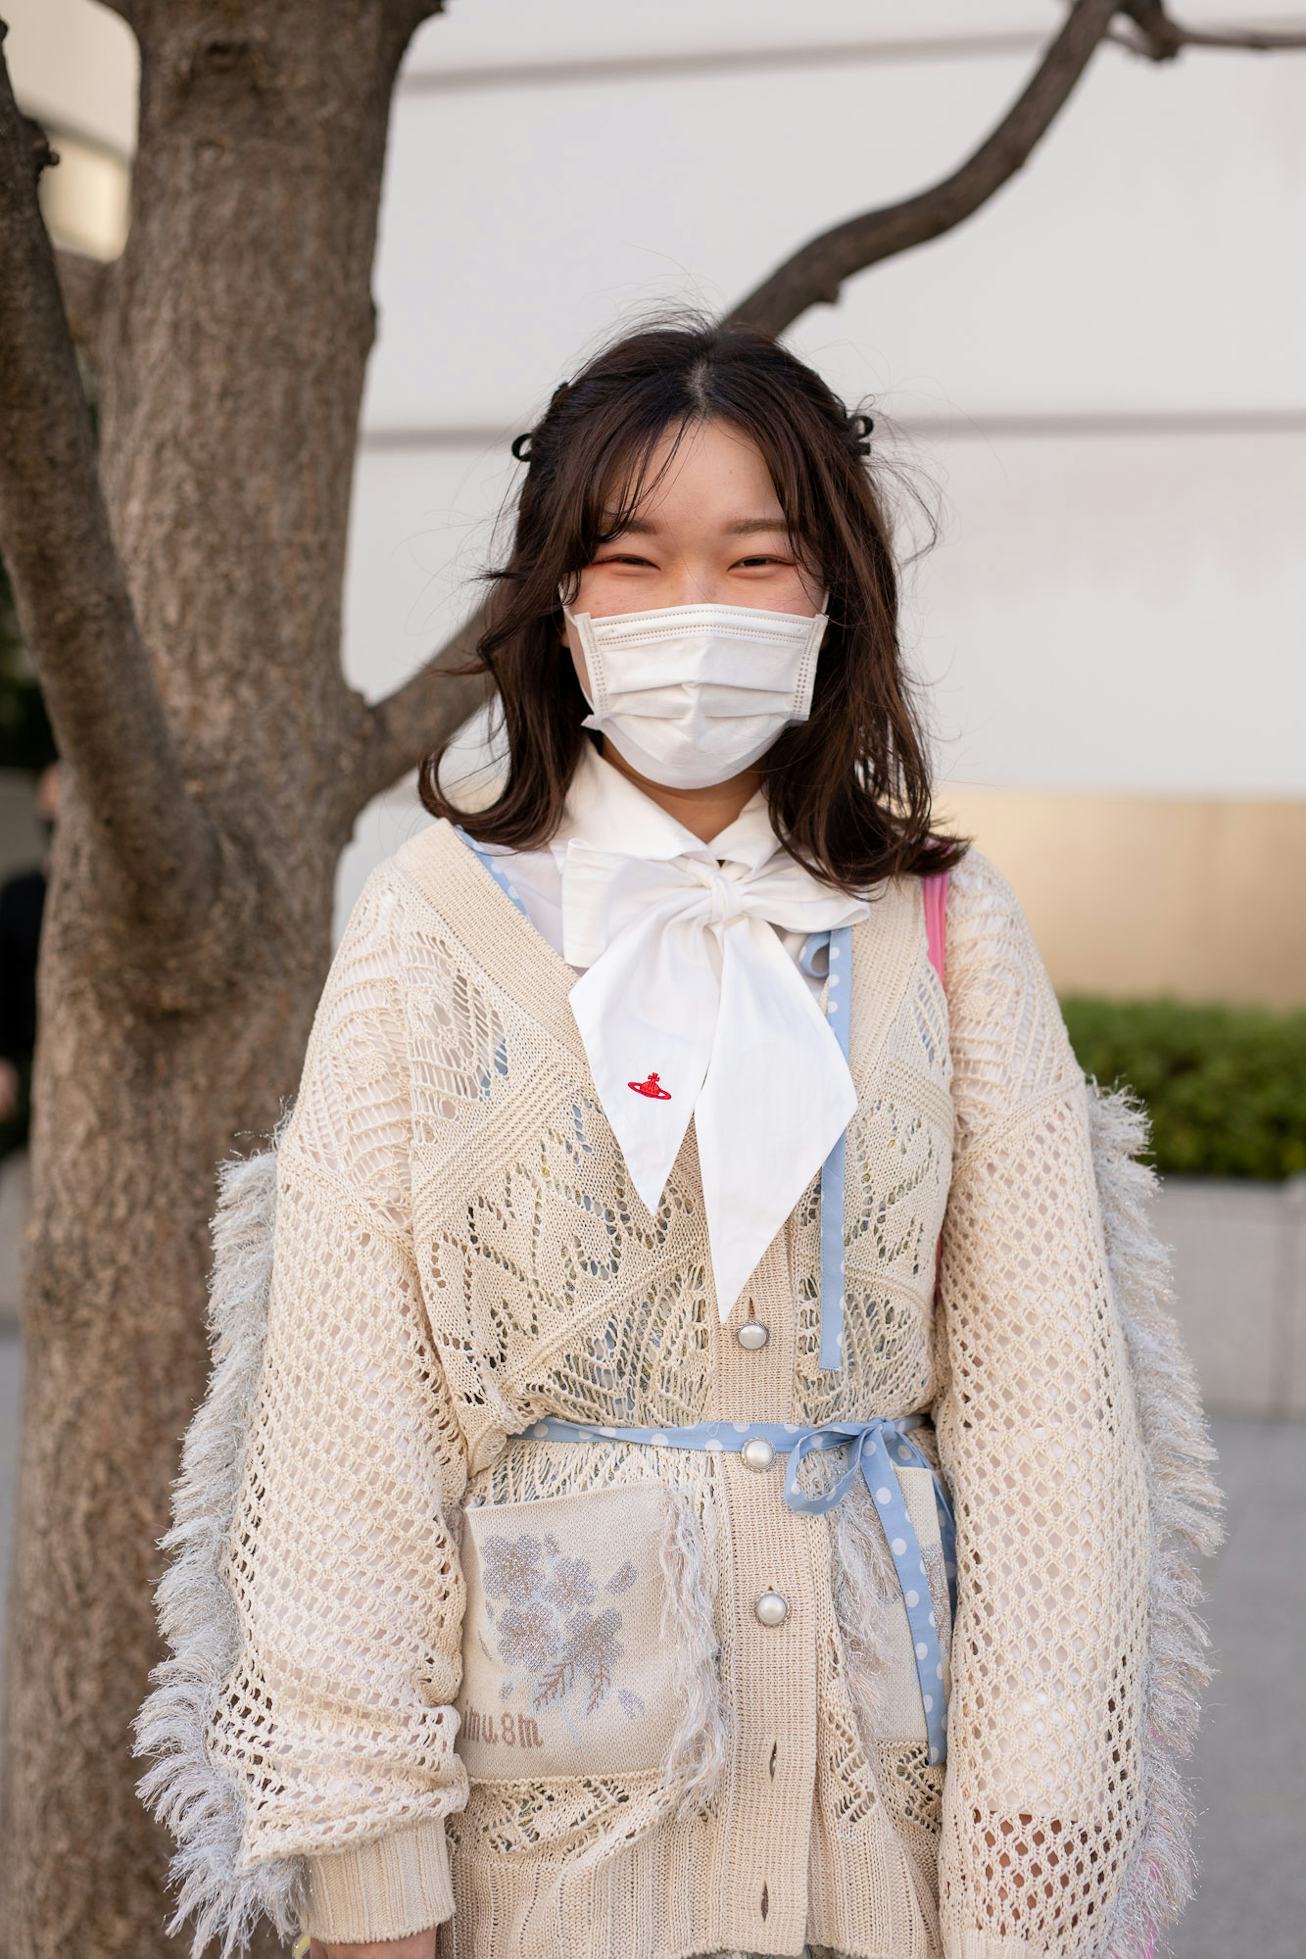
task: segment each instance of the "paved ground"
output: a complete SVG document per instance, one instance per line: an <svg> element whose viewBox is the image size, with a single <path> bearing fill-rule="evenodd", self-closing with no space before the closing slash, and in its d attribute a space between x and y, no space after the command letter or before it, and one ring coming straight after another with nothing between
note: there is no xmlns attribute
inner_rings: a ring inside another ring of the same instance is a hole
<svg viewBox="0 0 1306 1959"><path fill-rule="evenodd" d="M1301 1629L1306 1623L1306 1538L1302 1521L1306 1474L1306 1425L1220 1420L1211 1425L1220 1456L1218 1475L1228 1497L1229 1542L1205 1567L1206 1612L1217 1675L1210 1688L1194 1767L1199 1809L1200 1891L1173 1943L1178 1959L1299 1959L1306 1951L1306 1672L1301 1663ZM20 1364L17 1332L0 1328L0 1554L8 1571L9 1529L15 1473Z"/></svg>

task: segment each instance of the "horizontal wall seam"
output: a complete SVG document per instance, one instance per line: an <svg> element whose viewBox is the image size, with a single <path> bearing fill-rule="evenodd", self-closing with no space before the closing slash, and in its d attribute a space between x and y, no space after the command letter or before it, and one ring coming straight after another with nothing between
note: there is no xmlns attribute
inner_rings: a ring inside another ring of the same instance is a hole
<svg viewBox="0 0 1306 1959"><path fill-rule="evenodd" d="M400 93L419 94L537 86L555 87L598 82L817 68L853 63L882 64L994 58L1027 58L1045 51L1057 25L1053 21L1046 31L1036 28L925 35L892 35L803 44L659 51L654 50L447 67L409 68L400 74ZM1298 9L1258 18L1257 27L1285 33L1306 27L1306 16ZM1202 22L1203 32L1238 32L1246 22Z"/></svg>
<svg viewBox="0 0 1306 1959"><path fill-rule="evenodd" d="M1066 435L1103 437L1148 434L1161 436L1306 434L1306 408L1171 411L1089 410L1024 414L1018 413L975 414L965 418L928 415L893 418L905 437L953 441L987 439L998 435L1033 440ZM448 424L364 428L359 439L361 450L375 452L482 449L507 444L526 424L520 417L510 425Z"/></svg>
<svg viewBox="0 0 1306 1959"><path fill-rule="evenodd" d="M403 94L436 94L485 89L572 85L620 80L637 80L845 65L851 62L878 63L1023 56L1043 51L1051 36L1030 29L984 34L887 37L879 40L655 52L649 51L408 70L401 73L397 89Z"/></svg>

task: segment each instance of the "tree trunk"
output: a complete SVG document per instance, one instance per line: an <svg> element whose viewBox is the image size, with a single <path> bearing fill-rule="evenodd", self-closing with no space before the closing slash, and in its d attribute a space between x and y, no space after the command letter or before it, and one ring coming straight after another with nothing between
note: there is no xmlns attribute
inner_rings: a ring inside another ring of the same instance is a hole
<svg viewBox="0 0 1306 1959"><path fill-rule="evenodd" d="M9 1642L2 1929L12 1959L78 1952L137 1959L170 1950L161 1877L171 1848L136 1797L130 1728L159 1649L152 1604L180 1437L206 1383L204 1313L216 1161L267 1133L293 1086L330 952L335 868L360 806L368 719L340 673L341 594L358 413L375 318L369 283L392 86L407 37L423 11L374 0L156 0L135 10L142 51L140 131L129 242L105 292L96 345L102 400L100 468L112 531L190 797L212 830L217 884L145 917L111 858L115 811L57 724L66 781L40 953L41 1036L34 1081L33 1204L26 1243L25 1404ZM136 868L147 891L178 877L166 808L158 809L158 854ZM36 659L59 625L48 610L29 621ZM126 716L113 741L149 740Z"/></svg>

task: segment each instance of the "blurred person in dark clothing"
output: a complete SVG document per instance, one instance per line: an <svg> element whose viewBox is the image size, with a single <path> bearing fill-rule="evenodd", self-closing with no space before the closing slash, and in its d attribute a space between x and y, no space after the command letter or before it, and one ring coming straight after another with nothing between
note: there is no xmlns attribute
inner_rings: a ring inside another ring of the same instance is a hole
<svg viewBox="0 0 1306 1959"><path fill-rule="evenodd" d="M31 1076L36 1037L36 978L40 931L45 898L48 851L57 818L59 791L58 761L48 764L36 778L36 819L46 835L47 855L39 866L14 873L0 883L0 1160L27 1145L30 1122Z"/></svg>

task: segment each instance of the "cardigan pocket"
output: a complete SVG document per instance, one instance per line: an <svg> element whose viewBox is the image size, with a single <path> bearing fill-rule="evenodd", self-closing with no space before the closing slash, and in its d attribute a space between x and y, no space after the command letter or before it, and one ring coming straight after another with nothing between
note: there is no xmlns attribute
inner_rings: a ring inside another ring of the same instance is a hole
<svg viewBox="0 0 1306 1959"><path fill-rule="evenodd" d="M651 1479L516 1501L465 1505L462 1555L466 1592L458 1748L470 1776L480 1780L657 1773L660 1785L681 1784L687 1801L705 1797L719 1774L723 1752L716 1634L699 1522L687 1497Z"/></svg>

